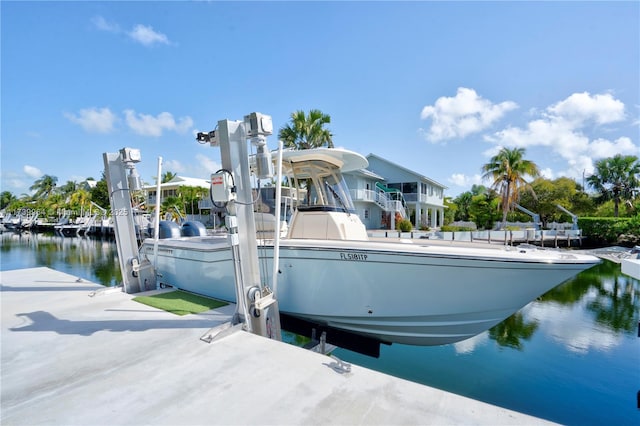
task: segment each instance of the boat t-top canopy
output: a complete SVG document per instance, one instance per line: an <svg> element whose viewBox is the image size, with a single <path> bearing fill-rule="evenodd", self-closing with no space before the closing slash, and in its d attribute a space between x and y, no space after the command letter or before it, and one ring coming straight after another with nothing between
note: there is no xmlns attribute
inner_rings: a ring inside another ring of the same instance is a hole
<svg viewBox="0 0 640 426"><path fill-rule="evenodd" d="M363 156L355 152L340 148L314 148L316 149L296 150L287 150L283 151L283 174L291 174L292 166L295 163L314 161L321 161L329 163L337 167L342 172L347 172L362 169L368 167L368 160ZM273 155L273 158L277 158L277 155Z"/></svg>

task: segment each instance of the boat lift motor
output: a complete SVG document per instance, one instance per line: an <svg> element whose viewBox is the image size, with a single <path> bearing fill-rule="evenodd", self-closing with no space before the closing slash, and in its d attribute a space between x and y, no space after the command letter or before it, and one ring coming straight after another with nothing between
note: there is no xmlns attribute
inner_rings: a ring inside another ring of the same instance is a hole
<svg viewBox="0 0 640 426"><path fill-rule="evenodd" d="M117 153L103 153L103 157L105 169L105 177L107 184L116 240L118 255L125 293L134 293L156 289L156 274L153 266L146 257L140 257L136 235L131 198L132 191L141 189L140 177L134 165L141 161L140 150L130 148L123 148Z"/></svg>
<svg viewBox="0 0 640 426"><path fill-rule="evenodd" d="M211 175L211 198L216 203L223 203L227 209L226 224L233 258L236 287L236 307L231 326L241 325L247 331L281 341L280 319L277 301L273 292L261 279L253 204L254 204L250 175L255 174L258 179L269 178L273 176L271 155L266 145L266 137L273 132L272 121L270 116L255 112L244 117L244 121L220 120L216 130L206 133L198 133L197 138L198 142L207 142L213 147L219 147L221 152L222 169ZM254 170L250 168L247 140L250 140L257 150ZM229 327L224 327L217 331L212 329L201 339L211 342Z"/></svg>

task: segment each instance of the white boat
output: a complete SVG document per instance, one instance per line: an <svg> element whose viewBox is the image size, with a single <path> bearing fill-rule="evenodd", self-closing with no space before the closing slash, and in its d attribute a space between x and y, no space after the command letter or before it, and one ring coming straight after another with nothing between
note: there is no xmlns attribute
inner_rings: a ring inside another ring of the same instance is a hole
<svg viewBox="0 0 640 426"><path fill-rule="evenodd" d="M281 238L277 295L280 313L383 342L417 345L440 345L465 340L494 326L536 298L599 261L596 257L568 251L543 250L532 247L477 248L434 245L427 240L372 240L356 214L341 172L366 168L368 164L364 156L342 149L314 149L283 152L283 169L293 182L309 182L306 190L301 193L285 238ZM230 246L225 236L198 236L158 240L157 270L160 283L231 302L235 301L234 270ZM273 239L259 239L259 256L265 271L272 271ZM141 253L154 263L154 239L146 239L141 246Z"/></svg>

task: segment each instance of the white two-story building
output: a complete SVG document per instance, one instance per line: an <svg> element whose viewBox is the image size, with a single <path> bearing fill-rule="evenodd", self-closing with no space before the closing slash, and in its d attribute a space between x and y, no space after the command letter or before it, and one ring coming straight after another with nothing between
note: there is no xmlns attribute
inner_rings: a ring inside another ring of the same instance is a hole
<svg viewBox="0 0 640 426"><path fill-rule="evenodd" d="M415 229L434 228L442 226L444 219L444 194L445 186L427 177L396 164L374 154L369 154L367 158L369 165L367 169L345 174L345 179L351 190L351 194L358 213L365 225L369 229L393 229L395 220L402 218L408 218L412 223Z"/></svg>

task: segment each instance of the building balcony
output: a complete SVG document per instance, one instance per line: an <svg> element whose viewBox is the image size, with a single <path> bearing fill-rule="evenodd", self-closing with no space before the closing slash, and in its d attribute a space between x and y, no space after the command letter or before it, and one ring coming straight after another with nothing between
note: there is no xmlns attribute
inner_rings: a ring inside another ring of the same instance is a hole
<svg viewBox="0 0 640 426"><path fill-rule="evenodd" d="M443 199L434 195L430 195L418 193L403 193L403 197L407 203L416 203L433 205L438 206L443 206Z"/></svg>

